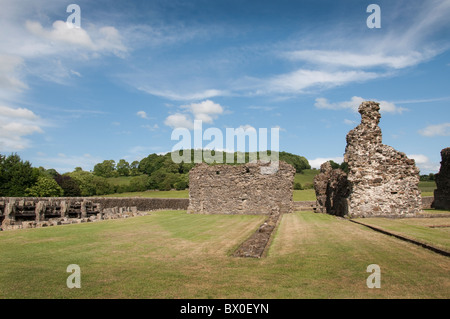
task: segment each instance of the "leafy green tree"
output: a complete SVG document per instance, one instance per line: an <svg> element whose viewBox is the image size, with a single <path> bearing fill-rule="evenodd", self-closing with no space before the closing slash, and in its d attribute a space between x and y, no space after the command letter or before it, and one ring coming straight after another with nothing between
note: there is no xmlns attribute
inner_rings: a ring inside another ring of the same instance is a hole
<svg viewBox="0 0 450 319"><path fill-rule="evenodd" d="M139 161L135 161L137 160L133 161L130 165L130 175L133 176L138 176L140 174L139 169Z"/></svg>
<svg viewBox="0 0 450 319"><path fill-rule="evenodd" d="M150 177L146 175L141 175L132 178L128 187L128 191L133 192L135 192L144 191L148 189L148 186Z"/></svg>
<svg viewBox="0 0 450 319"><path fill-rule="evenodd" d="M111 177L117 177L118 175L117 171L116 170L116 164L114 160L105 160L101 163L99 163L94 166L93 174L97 176L108 178Z"/></svg>
<svg viewBox="0 0 450 319"><path fill-rule="evenodd" d="M122 159L120 159L116 166L116 169L119 176L129 176L130 174L130 165L126 160Z"/></svg>
<svg viewBox="0 0 450 319"><path fill-rule="evenodd" d="M17 197L26 196L26 189L33 186L37 181L39 175L39 169L32 167L30 161L22 161L19 155L15 154L12 154L6 157L0 154L0 196Z"/></svg>
<svg viewBox="0 0 450 319"><path fill-rule="evenodd" d="M79 187L81 192L81 196L92 196L96 194L96 190L94 185L93 182L94 176L92 173L85 171L81 170L76 170L76 171L66 174L69 176L74 180L76 181Z"/></svg>
<svg viewBox="0 0 450 319"><path fill-rule="evenodd" d="M67 174L63 175L58 175L54 177L55 180L61 188L62 188L64 192L64 196L69 197L76 197L81 196L81 190L77 182Z"/></svg>
<svg viewBox="0 0 450 319"><path fill-rule="evenodd" d="M53 178L43 176L39 176L37 180L36 184L29 188L27 188L25 192L27 196L36 197L54 197L63 196L64 192L63 190Z"/></svg>

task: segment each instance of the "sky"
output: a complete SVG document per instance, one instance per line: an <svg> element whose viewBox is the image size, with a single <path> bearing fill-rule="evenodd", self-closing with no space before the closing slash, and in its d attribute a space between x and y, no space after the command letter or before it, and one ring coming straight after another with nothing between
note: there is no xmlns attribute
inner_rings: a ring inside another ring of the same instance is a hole
<svg viewBox="0 0 450 319"><path fill-rule="evenodd" d="M385 0L223 1L162 1L0 0L0 154L16 153L36 167L54 168L61 173L73 171L76 166L91 171L95 164L107 159L132 161L141 159L152 153L162 154L170 151L178 141L171 139L173 129L183 127L192 130L194 120L203 120L203 129L218 128L225 134L227 128L279 128L279 150L305 156L316 169L328 159L342 162L348 132L359 124L360 116L357 109L362 101L373 100L381 104L383 142L415 159L422 174L437 173L440 166L440 151L450 144L450 0ZM79 19L73 16L78 10L66 10L71 3L79 6ZM379 16L367 9L370 4L378 4ZM370 28L371 22L380 22L380 27Z"/></svg>

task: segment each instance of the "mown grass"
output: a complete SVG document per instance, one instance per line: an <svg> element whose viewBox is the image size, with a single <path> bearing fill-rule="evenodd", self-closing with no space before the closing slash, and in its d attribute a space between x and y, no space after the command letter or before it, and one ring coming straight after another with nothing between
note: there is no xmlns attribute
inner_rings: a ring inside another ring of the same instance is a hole
<svg viewBox="0 0 450 319"><path fill-rule="evenodd" d="M253 233L264 219L263 216L229 215L189 215L182 211L155 212L148 216L58 227L0 232L0 298L236 298L449 298L450 270L449 259L421 248L372 231L366 228L332 216L307 212L284 215L277 230L267 257L262 259L243 259L230 256L231 252L245 239ZM366 287L367 266L374 263L380 265L382 273L382 288L373 290ZM81 289L67 289L66 284L68 264L78 264L81 269Z"/></svg>
<svg viewBox="0 0 450 319"><path fill-rule="evenodd" d="M373 218L355 219L361 221L362 223L374 226L405 237L421 242L426 243L450 252L450 217L446 218L415 218L395 219Z"/></svg>

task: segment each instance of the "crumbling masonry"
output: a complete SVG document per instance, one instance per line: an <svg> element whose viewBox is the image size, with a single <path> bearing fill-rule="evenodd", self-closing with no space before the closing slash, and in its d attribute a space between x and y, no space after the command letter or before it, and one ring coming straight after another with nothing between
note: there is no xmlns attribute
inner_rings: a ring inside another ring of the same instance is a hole
<svg viewBox="0 0 450 319"><path fill-rule="evenodd" d="M450 210L450 148L446 148L441 151L441 155L442 159L439 173L435 176L437 188L434 193L434 200L433 207L437 209L441 209Z"/></svg>
<svg viewBox="0 0 450 319"><path fill-rule="evenodd" d="M270 163L265 164L260 162L241 165L215 165L199 164L189 172L189 193L190 199L188 213L213 214L258 214L269 215L275 210L281 214L293 212L293 188L295 173L294 167L280 160L278 170L269 174L264 174L264 169L270 167Z"/></svg>
<svg viewBox="0 0 450 319"><path fill-rule="evenodd" d="M361 124L347 134L347 145L344 160L348 165L349 171L347 175L342 170L333 170L329 164L325 163L321 168L321 173L315 178L315 186L317 198L317 211L342 216L356 217L391 216L403 217L412 216L421 211L421 194L418 187L419 181L419 171L415 164L414 160L408 158L404 153L400 152L389 146L382 144L382 134L379 123L381 117L379 103L373 102L363 102L358 109L362 117Z"/></svg>

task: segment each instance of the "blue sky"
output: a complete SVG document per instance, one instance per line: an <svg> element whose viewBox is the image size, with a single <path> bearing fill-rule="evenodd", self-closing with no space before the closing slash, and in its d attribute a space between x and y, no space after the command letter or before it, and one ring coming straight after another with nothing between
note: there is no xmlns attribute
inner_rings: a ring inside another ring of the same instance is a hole
<svg viewBox="0 0 450 319"><path fill-rule="evenodd" d="M203 119L204 128L216 127L224 131L228 127L280 128L280 150L305 156L315 168L327 159L342 160L346 134L360 122L357 106L364 100L375 100L381 102L383 142L414 158L422 173L438 172L441 150L450 144L450 0L418 1L352 1L100 1L0 0L0 154L15 152L35 166L54 168L63 173L80 166L87 171L105 159L136 161L152 153L168 153L177 142L170 139L173 129L180 126L190 127L194 119ZM365 11L372 2L381 7L381 28L368 29L366 21L370 14ZM81 9L81 28L68 28L66 7L75 2Z"/></svg>

